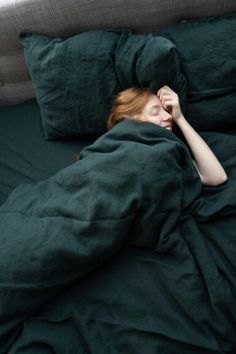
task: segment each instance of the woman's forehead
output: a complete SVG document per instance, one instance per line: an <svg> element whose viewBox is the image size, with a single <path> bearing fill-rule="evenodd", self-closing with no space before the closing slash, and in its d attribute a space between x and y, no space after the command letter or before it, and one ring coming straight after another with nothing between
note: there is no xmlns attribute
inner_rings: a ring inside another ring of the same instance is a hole
<svg viewBox="0 0 236 354"><path fill-rule="evenodd" d="M150 110L154 107L161 107L161 103L159 99L156 95L152 95L154 96L150 98L146 104L143 109L143 113L149 113Z"/></svg>
<svg viewBox="0 0 236 354"><path fill-rule="evenodd" d="M149 108L153 106L161 106L161 102L157 96L155 95L152 96L154 97L151 97L147 104L147 105Z"/></svg>

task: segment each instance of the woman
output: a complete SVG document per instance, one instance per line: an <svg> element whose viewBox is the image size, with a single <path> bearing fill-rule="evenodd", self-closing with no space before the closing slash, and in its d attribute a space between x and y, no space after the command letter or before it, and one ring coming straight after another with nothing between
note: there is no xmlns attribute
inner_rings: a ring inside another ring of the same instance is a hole
<svg viewBox="0 0 236 354"><path fill-rule="evenodd" d="M222 166L210 148L205 142L187 121L183 115L180 107L178 95L169 87L165 85L157 91L157 95L153 94L150 88L133 88L127 89L119 93L116 98L110 115L108 121L108 129L110 129L118 123L125 119L133 119L143 121L147 121L158 125L171 131L174 123L180 128L191 150L194 157L193 163L198 171L202 184L211 186L215 186L223 183L227 181L227 176Z"/></svg>

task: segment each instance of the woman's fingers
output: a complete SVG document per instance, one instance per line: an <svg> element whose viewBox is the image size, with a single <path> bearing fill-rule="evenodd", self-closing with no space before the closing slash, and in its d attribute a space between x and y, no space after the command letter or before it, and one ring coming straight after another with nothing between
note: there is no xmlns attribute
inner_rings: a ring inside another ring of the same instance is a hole
<svg viewBox="0 0 236 354"><path fill-rule="evenodd" d="M171 92L167 92L161 91L159 95L156 96L161 100L164 98L164 99L172 97L172 93Z"/></svg>
<svg viewBox="0 0 236 354"><path fill-rule="evenodd" d="M158 97L162 99L165 94L165 96L168 95L173 95L174 92L167 86L166 86L162 87L162 88L158 90L157 94L157 98Z"/></svg>
<svg viewBox="0 0 236 354"><path fill-rule="evenodd" d="M172 94L170 93L161 93L159 97L160 101L161 101L162 105L168 100L168 101L171 100L171 101L175 99L174 98Z"/></svg>
<svg viewBox="0 0 236 354"><path fill-rule="evenodd" d="M165 100L163 104L162 104L165 110L167 110L167 111L172 108L173 104L173 101L169 100L166 101Z"/></svg>
<svg viewBox="0 0 236 354"><path fill-rule="evenodd" d="M182 114L180 106L178 94L172 90L169 86L165 85L158 90L157 95L164 109L170 113L174 121L176 121L181 115Z"/></svg>
<svg viewBox="0 0 236 354"><path fill-rule="evenodd" d="M163 90L167 91L174 92L169 86L165 85L161 87L158 91L158 93Z"/></svg>
<svg viewBox="0 0 236 354"><path fill-rule="evenodd" d="M162 102L163 100L170 99L174 100L177 99L178 95L173 91L169 88L161 88L159 91L158 89L157 96L161 101Z"/></svg>

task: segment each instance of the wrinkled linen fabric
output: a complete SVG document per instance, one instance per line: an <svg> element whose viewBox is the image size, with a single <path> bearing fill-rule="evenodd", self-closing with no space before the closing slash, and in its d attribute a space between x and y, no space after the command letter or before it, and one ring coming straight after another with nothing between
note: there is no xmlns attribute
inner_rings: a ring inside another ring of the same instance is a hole
<svg viewBox="0 0 236 354"><path fill-rule="evenodd" d="M191 155L185 144L170 131L151 123L125 120L81 151L79 161L67 167L48 179L34 185L22 184L15 189L0 209L0 236L1 240L0 257L0 343L1 353L64 353L158 353L229 353L236 349L235 329L236 325L236 297L235 232L236 224L235 179L230 176L228 182L203 193L200 178L192 162Z"/></svg>

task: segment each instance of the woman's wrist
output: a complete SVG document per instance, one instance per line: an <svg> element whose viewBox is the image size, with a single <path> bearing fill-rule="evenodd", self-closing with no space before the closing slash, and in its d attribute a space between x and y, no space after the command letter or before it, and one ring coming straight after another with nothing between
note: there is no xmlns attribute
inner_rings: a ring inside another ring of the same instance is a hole
<svg viewBox="0 0 236 354"><path fill-rule="evenodd" d="M186 122L186 120L182 113L181 113L178 118L174 118L174 122L178 125L180 125L185 122Z"/></svg>

